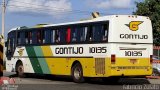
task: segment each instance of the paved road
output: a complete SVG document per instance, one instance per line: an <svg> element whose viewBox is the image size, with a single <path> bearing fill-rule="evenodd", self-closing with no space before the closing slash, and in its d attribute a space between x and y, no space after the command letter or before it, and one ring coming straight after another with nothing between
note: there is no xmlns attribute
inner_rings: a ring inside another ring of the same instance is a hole
<svg viewBox="0 0 160 90"><path fill-rule="evenodd" d="M139 89L150 90L159 90L160 88L160 80L158 79L154 79L136 78L120 79L118 83L114 84L111 84L104 82L100 79L93 79L84 83L78 84L73 82L72 79L71 79L67 77L58 77L39 75L30 75L29 77L25 78L19 78L15 76L15 73L12 73L4 72L4 76L9 76L15 79L16 80L16 84L13 86L9 86L12 87L17 88L17 90L135 90ZM4 87L5 86L1 87L4 88Z"/></svg>

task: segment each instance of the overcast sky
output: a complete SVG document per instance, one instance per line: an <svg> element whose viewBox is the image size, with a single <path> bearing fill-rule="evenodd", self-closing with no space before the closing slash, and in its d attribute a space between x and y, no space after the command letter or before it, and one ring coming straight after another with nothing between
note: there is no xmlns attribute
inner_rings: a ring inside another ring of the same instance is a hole
<svg viewBox="0 0 160 90"><path fill-rule="evenodd" d="M100 12L100 14L101 16L113 14L132 14L132 12L136 10L136 6L134 2L137 1L144 1L142 0L10 0L6 0L7 4L6 11L6 20L5 24L6 30L5 28L6 33L12 28L22 26L26 26L31 27L37 24L44 23L59 23L64 22L77 21L81 19L89 18L91 16L91 12L95 12L96 11ZM0 3L2 3L2 0L0 0ZM1 13L1 9L0 12ZM0 29L1 31L1 27Z"/></svg>

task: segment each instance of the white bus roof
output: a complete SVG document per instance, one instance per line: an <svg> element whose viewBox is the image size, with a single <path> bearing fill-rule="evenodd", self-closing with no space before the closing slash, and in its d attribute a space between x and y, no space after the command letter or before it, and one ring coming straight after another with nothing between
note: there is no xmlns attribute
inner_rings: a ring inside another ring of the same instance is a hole
<svg viewBox="0 0 160 90"><path fill-rule="evenodd" d="M144 16L130 15L109 15L107 16L103 16L96 18L82 21L69 22L63 23L54 24L44 25L41 27L48 27L57 26L66 25L77 24L86 23L98 21L105 21L113 19L113 18L122 17L136 18L139 17L140 18L144 18L149 19L149 17ZM20 27L15 27L17 28L12 28L9 32L16 30L21 30ZM33 27L31 28L27 28L30 29L35 28L37 27Z"/></svg>
<svg viewBox="0 0 160 90"><path fill-rule="evenodd" d="M64 23L54 24L46 25L43 27L57 26L66 25L75 24L86 23L98 21L102 21L111 20L112 18L119 17L124 17L137 18L137 17L148 18L149 20L149 17L144 16L130 15L110 15L106 16L102 16L97 18L81 21L70 22Z"/></svg>

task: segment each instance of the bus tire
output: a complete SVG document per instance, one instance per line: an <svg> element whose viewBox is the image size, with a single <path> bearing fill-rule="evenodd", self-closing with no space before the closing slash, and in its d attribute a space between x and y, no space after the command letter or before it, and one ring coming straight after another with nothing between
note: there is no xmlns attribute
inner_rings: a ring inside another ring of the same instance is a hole
<svg viewBox="0 0 160 90"><path fill-rule="evenodd" d="M16 72L17 76L22 78L25 77L24 70L24 68L22 62L18 62L16 66Z"/></svg>
<svg viewBox="0 0 160 90"><path fill-rule="evenodd" d="M71 73L72 72L71 74L74 82L76 83L80 83L84 82L83 71L81 64L77 63L72 67Z"/></svg>

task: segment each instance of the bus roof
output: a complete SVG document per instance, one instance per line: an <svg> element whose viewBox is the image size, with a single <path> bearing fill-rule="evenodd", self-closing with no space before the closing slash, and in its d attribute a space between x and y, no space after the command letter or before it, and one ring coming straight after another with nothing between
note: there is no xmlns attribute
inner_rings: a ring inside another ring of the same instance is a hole
<svg viewBox="0 0 160 90"><path fill-rule="evenodd" d="M137 17L148 18L149 20L149 17L144 16L130 15L107 15L109 16L104 16L100 17L87 20L81 21L70 22L64 23L54 24L44 25L44 27L58 26L64 25L68 25L77 24L86 23L98 21L102 21L111 20L112 18L119 17L124 17L137 18Z"/></svg>
<svg viewBox="0 0 160 90"><path fill-rule="evenodd" d="M139 17L140 18L144 18L149 19L149 17L144 16L130 15L106 15L108 16L103 16L96 18L86 20L80 21L70 22L62 23L54 24L44 25L40 27L36 27L28 28L26 29L31 29L38 28L47 27L58 26L67 25L78 24L87 23L99 21L107 21L108 19L108 21L114 18L120 17L124 17L135 18ZM16 30L20 30L25 28L17 27L16 28L12 28L9 32Z"/></svg>

